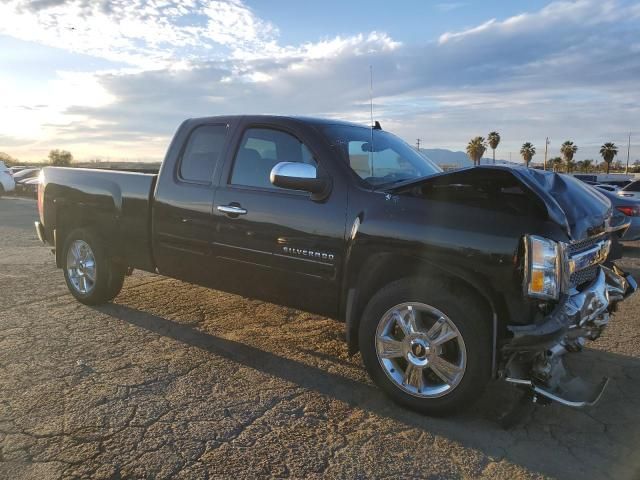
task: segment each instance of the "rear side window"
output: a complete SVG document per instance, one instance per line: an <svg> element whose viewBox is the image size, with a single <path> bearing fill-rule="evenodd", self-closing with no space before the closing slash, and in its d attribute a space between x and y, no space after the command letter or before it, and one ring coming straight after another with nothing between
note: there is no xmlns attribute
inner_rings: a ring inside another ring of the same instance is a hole
<svg viewBox="0 0 640 480"><path fill-rule="evenodd" d="M205 125L196 128L191 134L181 159L179 173L180 178L183 180L200 183L210 183L212 175L219 160L224 147L227 130L226 125Z"/></svg>
<svg viewBox="0 0 640 480"><path fill-rule="evenodd" d="M640 181L634 181L626 187L625 186L624 190L634 192L640 192Z"/></svg>
<svg viewBox="0 0 640 480"><path fill-rule="evenodd" d="M297 162L306 163L317 166L315 159L307 147L293 135L278 130L259 128L253 128L246 131L243 136L234 163L231 179L231 184L264 188L279 189L270 183L270 170L279 162Z"/></svg>

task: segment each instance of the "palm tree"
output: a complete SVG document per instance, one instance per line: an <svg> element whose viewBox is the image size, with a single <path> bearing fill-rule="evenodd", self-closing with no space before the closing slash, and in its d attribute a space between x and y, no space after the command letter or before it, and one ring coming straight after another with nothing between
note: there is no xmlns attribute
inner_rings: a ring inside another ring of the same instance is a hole
<svg viewBox="0 0 640 480"><path fill-rule="evenodd" d="M593 160L591 159L586 159L582 161L583 172L585 173L589 173L592 170L593 166Z"/></svg>
<svg viewBox="0 0 640 480"><path fill-rule="evenodd" d="M466 152L475 165L479 165L482 157L486 150L486 143L484 137L477 136L472 139L467 145Z"/></svg>
<svg viewBox="0 0 640 480"><path fill-rule="evenodd" d="M489 133L487 138L489 145L493 152L493 164L495 164L495 151L499 144L501 139L500 134L497 132L493 131Z"/></svg>
<svg viewBox="0 0 640 480"><path fill-rule="evenodd" d="M578 147L571 141L566 141L561 145L560 151L564 161L567 165L567 171L569 172L573 164L573 158L578 149Z"/></svg>
<svg viewBox="0 0 640 480"><path fill-rule="evenodd" d="M609 173L610 165L614 158L618 154L618 150L614 143L610 142L606 142L601 146L600 153L607 166L606 171L607 175Z"/></svg>
<svg viewBox="0 0 640 480"><path fill-rule="evenodd" d="M527 142L522 145L520 152L524 160L526 168L527 167L528 168L531 161L536 152L536 150L533 144L529 142Z"/></svg>
<svg viewBox="0 0 640 480"><path fill-rule="evenodd" d="M552 166L553 171L556 172L560 171L561 168L563 164L563 161L561 157L556 157L549 160Z"/></svg>

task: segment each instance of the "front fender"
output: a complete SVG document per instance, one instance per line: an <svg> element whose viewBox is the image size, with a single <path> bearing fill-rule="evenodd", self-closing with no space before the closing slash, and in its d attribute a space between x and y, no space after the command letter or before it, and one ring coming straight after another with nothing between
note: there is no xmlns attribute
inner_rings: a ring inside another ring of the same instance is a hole
<svg viewBox="0 0 640 480"><path fill-rule="evenodd" d="M352 282L347 286L344 302L344 315L346 331L346 339L351 355L359 351L358 340L358 331L361 317L368 300L383 286L401 278L412 276L426 276L443 279L443 289L452 283L466 289L476 296L486 305L489 315L487 319L491 327L493 359L492 363L494 374L496 369L497 342L500 329L506 322L506 307L502 298L493 289L488 279L472 271L453 265L440 265L429 259L417 256L388 253L371 254L358 268L353 264L346 267L352 274ZM358 254L347 257L352 261Z"/></svg>

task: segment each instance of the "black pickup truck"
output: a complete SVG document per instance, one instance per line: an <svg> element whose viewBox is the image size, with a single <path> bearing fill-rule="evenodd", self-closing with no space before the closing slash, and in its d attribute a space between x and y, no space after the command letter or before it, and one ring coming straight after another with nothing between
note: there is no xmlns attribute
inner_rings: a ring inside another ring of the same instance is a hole
<svg viewBox="0 0 640 480"><path fill-rule="evenodd" d="M346 337L351 353L359 351L373 381L397 402L425 413L440 414L465 407L476 399L491 378L501 378L524 389L535 401L558 401L574 407L595 403L607 382L588 383L572 376L565 367L565 354L580 351L586 341L598 338L616 304L636 290L636 282L613 263L620 255L618 239L628 226L623 216L617 216L609 201L589 186L568 176L522 168L483 166L446 173L406 143L381 128L323 119L268 116L229 116L186 120L179 128L169 148L158 175L68 168L44 168L38 195L40 221L35 224L40 240L53 246L57 267L62 268L69 290L81 303L94 304L111 301L122 288L124 277L135 268L327 316L346 323Z"/></svg>

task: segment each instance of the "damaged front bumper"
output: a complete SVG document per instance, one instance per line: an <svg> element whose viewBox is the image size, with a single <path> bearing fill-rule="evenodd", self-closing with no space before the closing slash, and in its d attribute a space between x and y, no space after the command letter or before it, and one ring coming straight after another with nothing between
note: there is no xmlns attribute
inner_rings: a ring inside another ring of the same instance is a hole
<svg viewBox="0 0 640 480"><path fill-rule="evenodd" d="M610 314L615 310L617 303L625 299L637 290L637 284L633 277L612 264L608 266L600 266L596 278L588 285L579 291L575 290L560 301L553 311L538 322L531 325L508 327L514 337L503 348L504 367L503 376L506 381L529 389L535 401L556 401L565 405L575 407L582 407L595 404L601 396L608 382L608 378L604 378L598 383L590 383L571 374L565 367L564 357L567 353L580 351L588 340L596 340L608 323Z"/></svg>

